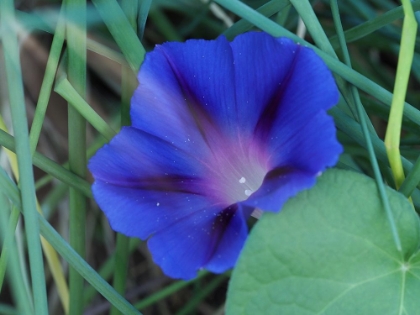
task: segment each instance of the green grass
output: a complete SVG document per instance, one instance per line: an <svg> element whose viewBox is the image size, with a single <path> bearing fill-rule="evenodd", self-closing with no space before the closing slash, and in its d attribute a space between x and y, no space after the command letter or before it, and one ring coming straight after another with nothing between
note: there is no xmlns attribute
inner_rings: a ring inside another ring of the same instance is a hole
<svg viewBox="0 0 420 315"><path fill-rule="evenodd" d="M327 1L285 0L215 0L210 2L187 0L139 0L47 1L45 6L15 7L12 0L1 0L0 4L1 44L0 65L0 87L1 115L12 132L0 130L0 151L10 150L16 153L19 173L19 182L12 176L9 164L1 162L0 179L0 231L1 242L0 271L0 314L64 314L61 302L55 296L57 288L49 266L44 263L40 239L42 234L60 255L70 290L70 314L94 313L95 308L111 314L220 314L226 299L226 281L231 274L215 275L204 272L191 282L173 281L165 277L151 260L145 243L113 233L93 199L90 187L92 179L87 170L88 159L123 126L130 124L129 109L131 96L137 84L136 75L146 53L156 45L170 40L184 41L190 38L214 38L222 34L230 40L239 34L251 30L261 30L276 36L286 36L305 46L313 47L334 73L342 96L339 105L330 111L347 154L338 167L354 169L375 178L381 192L386 185L396 189L384 142L385 132L393 99L399 95L402 125L394 130L396 138L402 142L401 165L406 177L399 190L407 197L411 196L416 210L420 211L420 160L419 155L420 135L419 86L420 82L420 40L416 33L406 55L413 54L413 66L405 65L406 80L393 92L398 63L406 58L399 55L404 13L403 7L390 0ZM234 21L230 28L214 14L215 6ZM305 38L295 36L299 18L306 24ZM389 216L390 228L398 245L399 239L393 224L393 218ZM29 47L17 41L30 38L37 45ZM420 0L411 1L413 11L420 10ZM39 216L36 207L37 198L46 217ZM387 204L386 196L382 193L383 203ZM23 52L19 60L19 48Z"/></svg>

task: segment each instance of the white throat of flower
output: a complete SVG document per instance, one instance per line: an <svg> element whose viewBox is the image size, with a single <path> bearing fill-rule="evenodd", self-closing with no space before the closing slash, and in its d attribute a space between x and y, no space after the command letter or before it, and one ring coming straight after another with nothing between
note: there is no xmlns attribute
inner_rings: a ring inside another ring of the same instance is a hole
<svg viewBox="0 0 420 315"><path fill-rule="evenodd" d="M248 146L244 147L229 143L223 146L223 151L216 151L213 159L211 162L211 168L214 175L212 183L217 189L217 193L223 203L232 204L243 201L251 197L261 186L268 170L264 156L260 152L257 146Z"/></svg>
<svg viewBox="0 0 420 315"><path fill-rule="evenodd" d="M248 186L246 182L246 178L245 177L241 177L239 180L239 183L242 184L243 184L244 190L244 194L248 197L254 192L251 188L250 190L251 187Z"/></svg>

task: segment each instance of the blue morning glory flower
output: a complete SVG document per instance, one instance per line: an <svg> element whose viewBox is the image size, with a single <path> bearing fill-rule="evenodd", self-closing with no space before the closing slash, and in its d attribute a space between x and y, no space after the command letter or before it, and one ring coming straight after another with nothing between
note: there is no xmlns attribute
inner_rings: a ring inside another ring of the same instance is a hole
<svg viewBox="0 0 420 315"><path fill-rule="evenodd" d="M220 273L234 266L247 236L247 219L255 209L278 212L289 198L314 185L318 174L336 163L342 148L336 139L334 121L325 111L337 103L339 96L333 77L321 59L310 49L297 45L287 38L276 39L264 33L251 32L237 36L233 42L229 42L222 36L215 40L190 40L184 43L164 43L147 54L138 76L140 84L133 96L131 106L132 126L124 128L90 160L89 167L95 179L92 189L95 199L107 217L113 229L128 236L147 240L154 260L168 276L191 280L201 268Z"/></svg>

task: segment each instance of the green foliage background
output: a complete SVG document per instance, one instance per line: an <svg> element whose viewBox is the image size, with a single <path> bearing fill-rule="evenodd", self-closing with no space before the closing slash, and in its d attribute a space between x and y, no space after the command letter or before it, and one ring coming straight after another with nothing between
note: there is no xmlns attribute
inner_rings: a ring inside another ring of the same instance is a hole
<svg viewBox="0 0 420 315"><path fill-rule="evenodd" d="M0 260L0 314L139 314L221 314L225 311L226 292L230 274L214 275L203 272L191 282L173 281L165 277L152 262L144 243L114 235L92 199L90 188L91 178L86 169L87 160L102 145L110 139L121 126L129 124L128 112L130 96L137 83L134 75L140 66L146 51L165 41L183 41L189 38L213 39L223 33L229 40L248 30L261 30L276 36L288 36L303 45L311 46L325 61L335 75L342 97L338 106L331 110L337 126L339 139L346 150L336 167L373 177L381 194L372 189L370 194L356 195L349 199L381 200L388 228L380 229L383 237L391 236L396 247L400 236L404 247L404 238L399 235L392 205L388 208L384 185L396 189L383 141L393 96L397 65L408 56L399 55L404 12L400 2L388 0L356 0L352 1L302 0L214 0L102 0L26 1L0 0L0 110L7 130L0 130L1 155L6 156L6 149L17 153L16 165L1 158L0 181L0 232L2 250ZM406 94L403 116L401 144L402 166L408 178L399 189L406 197L410 196L416 211L420 206L420 195L417 187L420 181L419 138L420 125L419 98L420 68L419 39L414 37L412 69L407 86L394 94ZM40 242L39 233L49 242L58 254L59 264L52 251ZM420 0L410 1L414 11L420 10ZM37 214L37 199L44 215ZM251 235L250 242L256 242L256 237ZM57 280L62 274L64 284ZM411 25L412 32L418 25Z"/></svg>

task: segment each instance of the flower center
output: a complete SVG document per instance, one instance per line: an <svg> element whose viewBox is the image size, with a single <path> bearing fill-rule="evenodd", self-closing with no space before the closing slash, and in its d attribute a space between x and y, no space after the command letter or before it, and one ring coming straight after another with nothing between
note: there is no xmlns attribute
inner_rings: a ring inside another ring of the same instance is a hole
<svg viewBox="0 0 420 315"><path fill-rule="evenodd" d="M212 167L215 176L211 186L215 188L217 195L216 197L224 203L231 204L245 200L250 197L253 193L259 189L268 170L266 164L267 164L263 154L254 147L249 148L245 151L243 148L236 146L231 146L213 158Z"/></svg>
<svg viewBox="0 0 420 315"><path fill-rule="evenodd" d="M233 202L237 202L245 200L255 192L259 189L267 172L261 165L254 163L250 161L243 161L250 164L245 165L241 165L241 168L238 164L232 171L232 177L239 173L246 176L241 176L238 180L236 175L236 182L229 180L229 187L227 187L227 192L229 192L229 197Z"/></svg>
<svg viewBox="0 0 420 315"><path fill-rule="evenodd" d="M245 184L243 186L244 190L244 194L248 197L254 192L249 185L249 184L246 183L246 179L245 177L241 177L239 180L240 185L241 184Z"/></svg>

